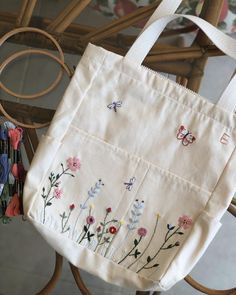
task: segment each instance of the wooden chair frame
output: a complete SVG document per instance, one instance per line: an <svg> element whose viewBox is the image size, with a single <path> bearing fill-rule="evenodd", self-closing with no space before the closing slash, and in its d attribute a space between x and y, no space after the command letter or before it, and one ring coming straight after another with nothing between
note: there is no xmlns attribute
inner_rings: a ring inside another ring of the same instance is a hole
<svg viewBox="0 0 236 295"><path fill-rule="evenodd" d="M72 23L89 4L92 0L71 0L67 6L53 19L38 17L32 15L38 0L22 0L21 7L17 15L6 12L0 12L0 36L15 28L20 27L33 26L44 30L48 32L57 39L64 52L69 53L82 54L88 42L92 42L123 56L136 37L119 33L120 31L133 25L139 21L148 18L159 4L160 0L156 1L148 6L140 8L136 11L120 18L112 21L108 24L97 28L90 26L80 25ZM215 47L203 33L199 31L192 46L186 48L182 47L177 47L164 44L155 45L145 60L145 65L153 69L172 74L177 76L176 81L181 84L196 92L198 91L204 71L205 64L209 56L218 56L223 54L220 50ZM44 123L50 121L55 111L22 104L13 103L2 99L1 102L5 110L18 120L22 120L25 126L32 124L32 122ZM217 25L223 2L222 0L205 0L200 16L214 25ZM52 44L40 36L26 34L12 37L10 42L18 43L40 48L53 49ZM52 277L46 285L37 295L45 295L49 294L55 286L60 276L63 262L63 257L56 253L56 257L55 268ZM201 285L188 275L185 280L189 285L203 293L211 295L236 295L236 288L225 290L214 290ZM38 138L35 129L25 128L25 149L30 163L38 144ZM76 284L83 295L92 295L83 282L78 268L70 264L71 271L74 277ZM194 25L186 28L165 31L162 36L170 36L197 30ZM227 210L236 218L236 201L235 198ZM152 293L146 292L137 291L135 295L147 295ZM161 294L159 292L154 292L153 295Z"/></svg>

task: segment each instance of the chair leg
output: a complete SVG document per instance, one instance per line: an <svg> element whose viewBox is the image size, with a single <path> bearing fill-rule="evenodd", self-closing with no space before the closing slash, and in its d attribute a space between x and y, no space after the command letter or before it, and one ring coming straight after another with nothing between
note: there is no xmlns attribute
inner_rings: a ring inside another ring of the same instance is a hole
<svg viewBox="0 0 236 295"><path fill-rule="evenodd" d="M55 265L54 272L51 278L45 287L38 293L35 295L48 295L54 288L56 284L60 277L62 268L63 261L63 257L56 252L56 261Z"/></svg>
<svg viewBox="0 0 236 295"><path fill-rule="evenodd" d="M69 262L71 270L74 277L76 283L78 287L82 294L83 295L92 295L88 289L87 288L84 282L83 281L78 268L70 263Z"/></svg>

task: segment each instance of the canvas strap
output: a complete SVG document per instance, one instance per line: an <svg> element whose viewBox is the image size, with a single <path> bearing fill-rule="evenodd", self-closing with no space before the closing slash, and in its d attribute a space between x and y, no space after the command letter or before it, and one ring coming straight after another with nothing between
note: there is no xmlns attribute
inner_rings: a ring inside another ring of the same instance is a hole
<svg viewBox="0 0 236 295"><path fill-rule="evenodd" d="M212 25L206 21L196 16L189 15L175 14L171 14L177 9L179 5L182 1L173 0L173 3L168 0L163 0L159 6L155 11L147 23L142 31L129 50L124 58L132 61L138 64L141 64L147 55L150 50L158 39L164 29L168 23L180 17L185 18L191 21L197 25L208 37L221 51L233 58L236 59L236 40L225 34ZM226 89L223 93L217 104L220 107L225 109L230 112L234 111L236 107L236 76L231 81Z"/></svg>

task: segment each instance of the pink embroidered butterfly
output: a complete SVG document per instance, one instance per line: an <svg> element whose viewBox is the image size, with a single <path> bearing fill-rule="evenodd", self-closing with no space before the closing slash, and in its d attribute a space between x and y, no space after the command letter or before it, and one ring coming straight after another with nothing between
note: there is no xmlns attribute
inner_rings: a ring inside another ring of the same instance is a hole
<svg viewBox="0 0 236 295"><path fill-rule="evenodd" d="M188 145L193 143L196 139L191 132L186 129L183 125L181 125L178 131L177 135L177 139L182 141L182 143L184 146L188 146Z"/></svg>

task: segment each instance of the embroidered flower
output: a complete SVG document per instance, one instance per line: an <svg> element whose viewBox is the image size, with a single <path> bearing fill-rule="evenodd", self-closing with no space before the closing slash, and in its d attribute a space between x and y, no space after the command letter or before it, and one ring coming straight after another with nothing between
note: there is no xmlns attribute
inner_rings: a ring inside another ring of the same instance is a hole
<svg viewBox="0 0 236 295"><path fill-rule="evenodd" d="M76 205L72 204L69 206L69 208L71 211L74 210L75 206Z"/></svg>
<svg viewBox="0 0 236 295"><path fill-rule="evenodd" d="M97 228L97 232L101 232L101 226L98 226Z"/></svg>
<svg viewBox="0 0 236 295"><path fill-rule="evenodd" d="M147 229L142 227L140 227L137 232L138 232L138 235L142 237L145 237L147 233Z"/></svg>
<svg viewBox="0 0 236 295"><path fill-rule="evenodd" d="M91 224L95 223L95 218L91 215L89 215L86 219L87 224L91 225Z"/></svg>
<svg viewBox="0 0 236 295"><path fill-rule="evenodd" d="M74 172L74 171L79 170L81 166L80 159L75 157L71 158L73 157L71 157L67 159L67 165L68 169L69 169Z"/></svg>
<svg viewBox="0 0 236 295"><path fill-rule="evenodd" d="M60 199L62 195L63 191L62 193L62 189L56 188L55 187L53 194L53 195L56 199Z"/></svg>
<svg viewBox="0 0 236 295"><path fill-rule="evenodd" d="M189 217L185 215L184 215L180 217L179 216L178 223L179 227L181 227L186 230L187 229L190 227L191 227L192 223L192 219Z"/></svg>
<svg viewBox="0 0 236 295"><path fill-rule="evenodd" d="M107 214L108 213L112 212L112 208L110 207L109 206L106 210Z"/></svg>
<svg viewBox="0 0 236 295"><path fill-rule="evenodd" d="M112 234L116 234L117 230L117 228L113 226L109 227L109 232Z"/></svg>

